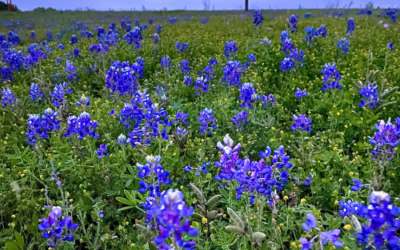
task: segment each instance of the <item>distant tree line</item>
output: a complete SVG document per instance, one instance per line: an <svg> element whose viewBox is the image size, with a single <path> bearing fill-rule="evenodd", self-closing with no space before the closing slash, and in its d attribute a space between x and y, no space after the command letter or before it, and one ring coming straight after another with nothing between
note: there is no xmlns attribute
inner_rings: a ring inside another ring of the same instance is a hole
<svg viewBox="0 0 400 250"><path fill-rule="evenodd" d="M0 1L0 11L8 11L8 5L2 1ZM18 9L16 5L13 5L15 11L18 11Z"/></svg>

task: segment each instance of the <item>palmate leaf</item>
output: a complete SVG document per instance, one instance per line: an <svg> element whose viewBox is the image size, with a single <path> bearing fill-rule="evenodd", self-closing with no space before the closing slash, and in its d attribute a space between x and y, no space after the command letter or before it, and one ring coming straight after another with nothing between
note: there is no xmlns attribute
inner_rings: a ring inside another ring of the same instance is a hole
<svg viewBox="0 0 400 250"><path fill-rule="evenodd" d="M142 201L135 198L135 191L132 190L131 193L127 190L124 190L124 193L127 198L128 199L121 197L116 197L116 200L126 205L128 205L128 207L124 207L120 209L119 210L119 211L123 211L134 208L134 206L135 208L137 203ZM140 197L141 199L144 197L140 195Z"/></svg>

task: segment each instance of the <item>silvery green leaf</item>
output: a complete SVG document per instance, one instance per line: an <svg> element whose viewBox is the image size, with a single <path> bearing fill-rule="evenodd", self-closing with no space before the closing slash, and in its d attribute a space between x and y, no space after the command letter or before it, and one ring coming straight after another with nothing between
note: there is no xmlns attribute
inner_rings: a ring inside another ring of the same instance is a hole
<svg viewBox="0 0 400 250"><path fill-rule="evenodd" d="M241 235L245 235L246 234L244 230L241 228L237 226L228 226L227 225L226 230L230 232L234 232Z"/></svg>
<svg viewBox="0 0 400 250"><path fill-rule="evenodd" d="M359 221L358 220L356 216L352 215L351 219L352 221L353 226L355 231L359 233L362 231L362 228Z"/></svg>

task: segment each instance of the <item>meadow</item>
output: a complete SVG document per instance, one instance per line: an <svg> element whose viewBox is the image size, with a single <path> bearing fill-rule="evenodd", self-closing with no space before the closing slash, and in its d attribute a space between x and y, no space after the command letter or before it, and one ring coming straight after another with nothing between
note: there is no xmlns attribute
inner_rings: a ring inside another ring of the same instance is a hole
<svg viewBox="0 0 400 250"><path fill-rule="evenodd" d="M0 79L1 83L0 132L0 248L13 250L32 249L208 249L376 249L399 249L400 221L400 175L398 147L400 140L400 63L399 59L400 33L397 9L329 9L323 10L204 11L122 12L70 11L59 12L47 11L0 13Z"/></svg>

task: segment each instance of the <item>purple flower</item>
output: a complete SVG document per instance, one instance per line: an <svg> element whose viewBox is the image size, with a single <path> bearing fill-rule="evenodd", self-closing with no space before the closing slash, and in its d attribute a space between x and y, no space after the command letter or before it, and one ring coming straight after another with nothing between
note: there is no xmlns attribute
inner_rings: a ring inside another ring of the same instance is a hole
<svg viewBox="0 0 400 250"><path fill-rule="evenodd" d="M248 114L247 111L240 111L236 116L235 114L231 120L234 124L235 125L235 129L240 130L242 130L246 123L247 124L250 122L247 119Z"/></svg>
<svg viewBox="0 0 400 250"><path fill-rule="evenodd" d="M184 84L188 86L188 85L192 85L193 83L193 78L188 76L184 76Z"/></svg>
<svg viewBox="0 0 400 250"><path fill-rule="evenodd" d="M70 41L71 41L71 45L73 45L79 42L78 41L78 40L76 36L74 35L72 35Z"/></svg>
<svg viewBox="0 0 400 250"><path fill-rule="evenodd" d="M35 102L37 100L44 100L44 98L43 94L40 89L38 85L34 83L32 83L30 89L29 87L30 93L29 97L30 97L32 102Z"/></svg>
<svg viewBox="0 0 400 250"><path fill-rule="evenodd" d="M361 181L357 180L359 179L354 178L353 180L354 184L351 188L351 190L356 192L360 190L359 189L363 187L364 186Z"/></svg>
<svg viewBox="0 0 400 250"><path fill-rule="evenodd" d="M240 107L244 108L245 107L252 108L252 104L256 99L257 101L257 93L256 95L257 90L253 88L253 84L251 83L245 83L240 86L240 95L238 99L243 101L241 105L240 103Z"/></svg>
<svg viewBox="0 0 400 250"><path fill-rule="evenodd" d="M110 154L106 152L107 148L107 145L101 144L98 150L95 151L98 156L99 160L100 159L106 156L109 156Z"/></svg>
<svg viewBox="0 0 400 250"><path fill-rule="evenodd" d="M339 72L336 68L336 64L335 61L332 65L328 63L325 64L325 67L321 72L324 76L323 80L324 86L321 91L325 91L329 89L342 89L342 86L339 85L339 82L342 78L339 73Z"/></svg>
<svg viewBox="0 0 400 250"><path fill-rule="evenodd" d="M200 117L199 115L198 120L200 123L200 129L199 134L202 134L206 132L206 133L211 134L211 130L213 129L217 129L217 127L215 124L216 118L212 117L213 111L214 110L205 108L204 110L200 112Z"/></svg>
<svg viewBox="0 0 400 250"><path fill-rule="evenodd" d="M159 42L159 34L157 33L155 33L149 36L151 37L154 44L160 43Z"/></svg>
<svg viewBox="0 0 400 250"><path fill-rule="evenodd" d="M306 222L302 224L303 229L307 231L309 231L317 226L317 221L315 217L312 213L308 213L306 217L307 217L307 221Z"/></svg>
<svg viewBox="0 0 400 250"><path fill-rule="evenodd" d="M37 140L37 136L40 136L42 138L48 138L50 132L61 129L60 128L60 121L56 120L58 113L49 108L44 111L44 115L40 116L36 114L30 114L28 120L27 124L28 130L29 131L24 134L29 138L25 141L31 145L32 145L36 144Z"/></svg>
<svg viewBox="0 0 400 250"><path fill-rule="evenodd" d="M340 232L341 232L340 229L335 229L325 232L321 233L320 239L323 245L326 245L329 241L333 243L333 245L339 248L343 247L345 245L339 240Z"/></svg>
<svg viewBox="0 0 400 250"><path fill-rule="evenodd" d="M134 27L134 28L124 35L122 39L126 41L128 45L135 44L135 49L138 49L142 47L141 41L143 40L142 34L141 33L141 29L138 27Z"/></svg>
<svg viewBox="0 0 400 250"><path fill-rule="evenodd" d="M184 59L180 61L181 71L182 74L185 75L189 74L190 72L189 66L189 62L186 60Z"/></svg>
<svg viewBox="0 0 400 250"><path fill-rule="evenodd" d="M247 70L245 66L239 61L228 61L227 65L223 68L224 77L220 80L223 82L227 82L228 83L228 87L236 87L240 86L241 79L241 75Z"/></svg>
<svg viewBox="0 0 400 250"><path fill-rule="evenodd" d="M312 131L311 127L312 127L311 123L311 119L306 117L306 115L305 114L301 114L297 117L296 115L293 115L294 125L290 127L292 131L293 130L298 130L300 129L309 133L313 132Z"/></svg>
<svg viewBox="0 0 400 250"><path fill-rule="evenodd" d="M400 142L399 138L400 132L400 118L396 118L396 125L392 124L390 118L386 124L382 119L379 124L375 124L375 128L379 131L374 132L374 137L369 140L370 143L376 147L372 151L372 159L377 160L375 161L389 160L389 161L393 159L396 152L394 149Z"/></svg>
<svg viewBox="0 0 400 250"><path fill-rule="evenodd" d="M182 52L188 49L188 45L185 43L180 43L178 40L175 45L175 49L179 52Z"/></svg>
<svg viewBox="0 0 400 250"><path fill-rule="evenodd" d="M89 135L96 139L99 138L99 134L95 134L95 128L97 128L99 124L95 121L91 120L90 114L86 112L82 112L76 119L76 116L69 116L67 121L68 127L66 133L64 133L64 136L67 137L73 135L77 135L79 140L83 140L83 138L87 135Z"/></svg>
<svg viewBox="0 0 400 250"><path fill-rule="evenodd" d="M188 120L187 120L189 113L185 113L180 111L176 114L175 120L176 118L176 122L179 122L177 123L182 122L184 124L189 124Z"/></svg>
<svg viewBox="0 0 400 250"><path fill-rule="evenodd" d="M347 41L347 39L343 37L338 41L337 48L342 50L343 54L347 55L349 51L350 41Z"/></svg>
<svg viewBox="0 0 400 250"><path fill-rule="evenodd" d="M238 49L238 47L236 47L236 45L235 41L230 41L232 42L226 42L225 44L225 48L224 53L228 59L232 57L232 54L236 53Z"/></svg>
<svg viewBox="0 0 400 250"><path fill-rule="evenodd" d="M347 24L347 30L346 32L348 36L352 36L353 34L354 29L355 31L355 23L353 18L349 18Z"/></svg>
<svg viewBox="0 0 400 250"><path fill-rule="evenodd" d="M14 97L14 93L8 88L7 89L3 89L3 91L1 91L2 96L3 94L1 101L3 109L9 105L16 107L16 103L17 99Z"/></svg>
<svg viewBox="0 0 400 250"><path fill-rule="evenodd" d="M387 44L387 47L391 50L393 50L393 42L391 42Z"/></svg>
<svg viewBox="0 0 400 250"><path fill-rule="evenodd" d="M308 96L308 93L304 90L303 92L300 88L296 88L298 89L295 91L295 97L297 98L301 98L305 96Z"/></svg>
<svg viewBox="0 0 400 250"><path fill-rule="evenodd" d="M304 238L300 238L299 241L299 242L302 246L301 250L308 250L312 248L313 247L313 243L308 241L308 240Z"/></svg>
<svg viewBox="0 0 400 250"><path fill-rule="evenodd" d="M171 61L169 57L166 57L164 55L161 61L161 68L165 70L167 70L170 66L171 68Z"/></svg>
<svg viewBox="0 0 400 250"><path fill-rule="evenodd" d="M378 86L372 86L369 82L368 85L363 87L362 89L359 89L359 92L362 97L367 98L365 99L361 99L361 103L359 105L360 108L365 106L367 105L372 108L375 108L380 102L378 94Z"/></svg>
<svg viewBox="0 0 400 250"><path fill-rule="evenodd" d="M65 104L66 102L66 98L65 96L68 92L68 94L72 94L74 92L68 87L67 89L67 83L65 82L63 83L55 86L55 87L52 93L50 93L51 99L53 105L58 108L61 104Z"/></svg>
<svg viewBox="0 0 400 250"><path fill-rule="evenodd" d="M289 23L288 28L291 28L291 32L293 33L298 31L297 25L298 21L297 16L295 15L291 15L289 18L290 25Z"/></svg>
<svg viewBox="0 0 400 250"><path fill-rule="evenodd" d="M102 218L104 217L104 211L102 210L100 211L99 212L99 217Z"/></svg>
<svg viewBox="0 0 400 250"><path fill-rule="evenodd" d="M253 25L254 23L256 27L262 24L264 19L262 13L262 11L260 10L255 10L253 16L254 20L253 21Z"/></svg>

